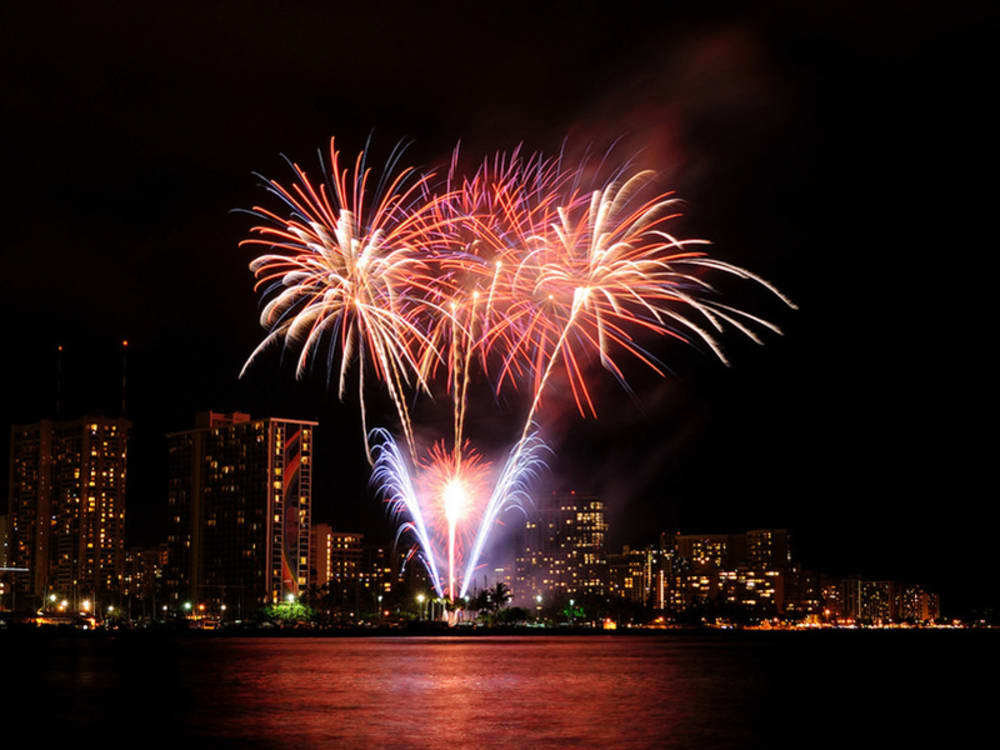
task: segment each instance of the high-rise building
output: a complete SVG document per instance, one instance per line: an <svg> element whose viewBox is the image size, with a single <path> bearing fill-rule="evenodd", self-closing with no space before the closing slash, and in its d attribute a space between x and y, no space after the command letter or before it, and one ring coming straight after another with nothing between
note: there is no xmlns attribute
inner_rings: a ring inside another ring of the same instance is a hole
<svg viewBox="0 0 1000 750"><path fill-rule="evenodd" d="M761 570L780 570L788 568L792 562L789 534L786 529L761 529L748 531L745 536L746 561L749 567Z"/></svg>
<svg viewBox="0 0 1000 750"><path fill-rule="evenodd" d="M315 585L327 587L328 594L334 602L343 602L352 598L362 576L364 549L364 534L358 533L333 531L328 524L318 524L313 531L313 558L315 562L313 567L316 572Z"/></svg>
<svg viewBox="0 0 1000 750"><path fill-rule="evenodd" d="M661 564L661 550L651 547L636 549L625 546L621 554L607 554L608 591L612 594L636 603L649 605L658 608L663 608L663 594L661 589L665 583L665 572Z"/></svg>
<svg viewBox="0 0 1000 750"><path fill-rule="evenodd" d="M8 526L6 514L0 514L0 569L8 566L8 557L7 553L8 545ZM11 583L9 581L10 576L0 573L0 610L4 609L7 602L7 598Z"/></svg>
<svg viewBox="0 0 1000 750"><path fill-rule="evenodd" d="M30 569L17 585L39 598L51 592L71 599L75 607L83 601L120 593L124 574L124 540L127 443L130 424L127 420L88 416L81 419L61 421L43 420L38 423L11 427L8 558L11 565Z"/></svg>
<svg viewBox="0 0 1000 750"><path fill-rule="evenodd" d="M786 569L784 593L785 605L785 614L790 615L817 615L823 612L824 604L819 573L802 569L800 565L794 563Z"/></svg>
<svg viewBox="0 0 1000 750"><path fill-rule="evenodd" d="M719 571L719 594L721 600L731 605L767 616L784 613L785 595L785 575L779 570L768 570L741 565L734 570Z"/></svg>
<svg viewBox="0 0 1000 750"><path fill-rule="evenodd" d="M824 574L820 574L819 583L822 608L822 614L827 618L837 619L844 616L845 612L844 603L844 588L843 583L840 579Z"/></svg>
<svg viewBox="0 0 1000 750"><path fill-rule="evenodd" d="M157 613L155 609L157 598L161 596L161 590L164 571L169 558L167 546L163 544L151 548L133 547L126 552L125 561L125 571L122 592L128 601L129 611L134 615L155 616Z"/></svg>
<svg viewBox="0 0 1000 750"><path fill-rule="evenodd" d="M788 594L792 596L793 610L803 607L799 600L800 588L809 588L805 593L811 609L818 598L811 581L804 581L793 569L788 531L783 529L758 529L739 534L676 534L671 545L671 559L664 558L676 572L685 571L671 579L672 589L666 596L671 609L679 610L713 601L749 610L760 616L784 614ZM667 543L661 534L661 547Z"/></svg>
<svg viewBox="0 0 1000 750"><path fill-rule="evenodd" d="M363 545L364 535L359 533L333 531L328 524L315 524L312 531L313 585L320 589L320 598L316 605L337 617L354 616L362 613L378 611L382 599L392 591L393 583L392 559L384 547Z"/></svg>
<svg viewBox="0 0 1000 750"><path fill-rule="evenodd" d="M572 491L543 496L525 522L522 542L516 558L515 588L518 602L533 603L537 597L547 598L566 595L602 594L606 591L607 569L606 546L607 525L603 501L590 494Z"/></svg>
<svg viewBox="0 0 1000 750"><path fill-rule="evenodd" d="M394 577L392 567L392 559L386 548L369 544L364 549L361 568L361 589L367 592L375 599L380 595L384 597L392 591Z"/></svg>
<svg viewBox="0 0 1000 750"><path fill-rule="evenodd" d="M939 598L936 594L929 593L920 585L899 585L896 592L896 613L899 620L914 622L923 622L936 619L940 616Z"/></svg>
<svg viewBox="0 0 1000 750"><path fill-rule="evenodd" d="M746 562L746 534L683 534L677 533L673 544L678 554L689 561L694 569L701 570L706 568L731 570Z"/></svg>
<svg viewBox="0 0 1000 750"><path fill-rule="evenodd" d="M5 512L4 514L0 514L0 567L7 567L8 563L8 517Z"/></svg>
<svg viewBox="0 0 1000 750"><path fill-rule="evenodd" d="M328 524L318 523L311 526L311 544L310 585L322 587L328 584L332 575L330 553L332 542L331 538L332 530Z"/></svg>
<svg viewBox="0 0 1000 750"><path fill-rule="evenodd" d="M168 434L168 504L169 508L168 563L165 577L168 597L174 608L185 603L226 604L237 616L248 615L258 607L304 591L309 583L313 445L316 422L273 418L253 419L246 413L221 414L212 412L197 415L195 429Z"/></svg>
<svg viewBox="0 0 1000 750"><path fill-rule="evenodd" d="M897 591L896 615L900 620L916 622L923 622L937 620L941 615L939 594L927 592L921 585L900 585Z"/></svg>
<svg viewBox="0 0 1000 750"><path fill-rule="evenodd" d="M877 581L854 578L848 578L843 580L843 610L846 617L868 622L886 622L896 618L896 583L889 581Z"/></svg>

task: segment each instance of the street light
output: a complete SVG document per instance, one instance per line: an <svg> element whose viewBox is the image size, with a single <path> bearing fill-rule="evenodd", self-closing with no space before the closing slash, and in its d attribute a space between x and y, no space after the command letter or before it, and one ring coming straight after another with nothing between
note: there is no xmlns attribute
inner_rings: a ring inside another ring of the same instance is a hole
<svg viewBox="0 0 1000 750"><path fill-rule="evenodd" d="M287 593L286 600L288 604L292 603L295 601L295 597L293 594L289 593L288 595Z"/></svg>
<svg viewBox="0 0 1000 750"><path fill-rule="evenodd" d="M420 606L420 613L419 615L421 620L424 619L424 609L423 605L426 598L423 593L419 593L416 597L417 601Z"/></svg>

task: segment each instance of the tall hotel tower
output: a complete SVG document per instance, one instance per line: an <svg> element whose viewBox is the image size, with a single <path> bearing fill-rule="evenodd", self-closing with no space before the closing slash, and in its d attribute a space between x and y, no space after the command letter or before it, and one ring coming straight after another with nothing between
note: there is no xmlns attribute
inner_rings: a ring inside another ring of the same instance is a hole
<svg viewBox="0 0 1000 750"><path fill-rule="evenodd" d="M168 601L175 609L186 604L214 607L224 604L237 616L247 616L261 606L304 591L309 580L313 440L316 422L275 418L253 419L246 413L221 414L210 412L197 415L196 429L167 435L169 458L168 504L169 508L168 562L165 578Z"/></svg>
<svg viewBox="0 0 1000 750"><path fill-rule="evenodd" d="M39 599L51 595L70 600L75 608L88 602L113 600L121 590L124 571L124 539L127 442L130 424L127 420L92 416L66 421L43 420L38 423L11 427L10 480L8 515L9 532L8 565L28 568L28 572L19 576L17 587Z"/></svg>

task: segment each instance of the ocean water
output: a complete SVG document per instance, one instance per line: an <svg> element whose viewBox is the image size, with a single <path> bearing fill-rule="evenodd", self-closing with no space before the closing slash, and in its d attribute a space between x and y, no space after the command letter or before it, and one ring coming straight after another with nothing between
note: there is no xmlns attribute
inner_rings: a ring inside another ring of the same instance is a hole
<svg viewBox="0 0 1000 750"><path fill-rule="evenodd" d="M52 637L0 634L3 694L0 725L11 731L22 724L38 739L115 747L208 746L410 748L561 748L924 747L937 742L960 747L982 727L992 726L1000 633L920 632L789 633L761 633L439 638L284 638Z"/></svg>

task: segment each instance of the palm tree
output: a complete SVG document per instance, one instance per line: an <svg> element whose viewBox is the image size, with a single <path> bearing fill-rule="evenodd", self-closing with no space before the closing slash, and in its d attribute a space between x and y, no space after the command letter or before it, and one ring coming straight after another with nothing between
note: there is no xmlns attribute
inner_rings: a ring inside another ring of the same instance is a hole
<svg viewBox="0 0 1000 750"><path fill-rule="evenodd" d="M490 609L490 603L489 592L485 589L477 592L471 603L471 606L475 611L480 612L485 611Z"/></svg>
<svg viewBox="0 0 1000 750"><path fill-rule="evenodd" d="M491 611L498 612L506 606L511 597L511 593L509 587L501 581L496 583L494 587L490 589L488 594L489 598Z"/></svg>

